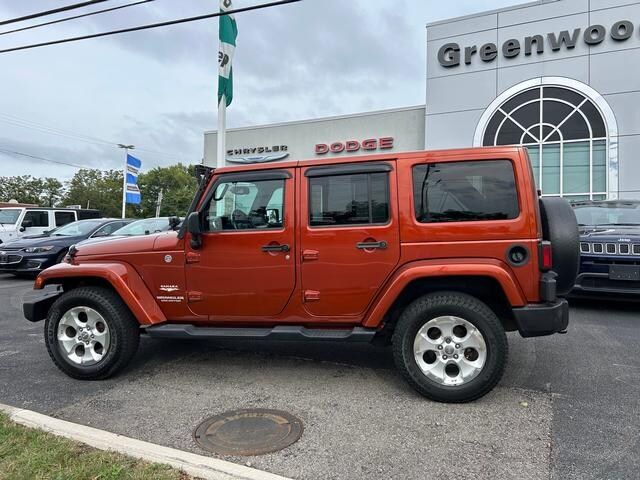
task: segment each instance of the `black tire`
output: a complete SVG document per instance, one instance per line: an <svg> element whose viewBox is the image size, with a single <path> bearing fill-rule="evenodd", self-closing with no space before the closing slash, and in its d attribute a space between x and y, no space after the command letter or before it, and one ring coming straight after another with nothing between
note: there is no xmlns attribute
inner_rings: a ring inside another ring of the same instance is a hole
<svg viewBox="0 0 640 480"><path fill-rule="evenodd" d="M508 344L503 326L492 310L485 304L476 298L466 294L457 292L436 292L419 298L410 304L401 315L392 338L393 355L396 366L408 383L422 395L434 401L452 403L461 403L473 401L483 396L493 389L502 377L508 356ZM453 316L462 318L473 325L483 335L486 346L486 360L479 374L467 382L452 386L440 384L428 377L420 368L414 356L414 341L418 332L427 322L441 316Z"/></svg>
<svg viewBox="0 0 640 480"><path fill-rule="evenodd" d="M49 311L45 324L45 342L50 356L57 367L72 378L87 380L101 380L112 376L127 365L137 351L139 340L139 324L124 303L116 293L108 289L100 287L81 287L65 293L56 300ZM104 319L108 326L110 334L110 344L104 357L96 364L85 366L74 364L66 357L66 353L62 351L57 339L58 325L64 314L73 307L88 307L97 311Z"/></svg>
<svg viewBox="0 0 640 480"><path fill-rule="evenodd" d="M542 223L543 239L551 242L552 250L553 271L557 274L556 283L557 296L565 296L573 289L578 272L580 259L579 242L579 230L577 221L574 211L566 199L553 197L540 198L540 210Z"/></svg>

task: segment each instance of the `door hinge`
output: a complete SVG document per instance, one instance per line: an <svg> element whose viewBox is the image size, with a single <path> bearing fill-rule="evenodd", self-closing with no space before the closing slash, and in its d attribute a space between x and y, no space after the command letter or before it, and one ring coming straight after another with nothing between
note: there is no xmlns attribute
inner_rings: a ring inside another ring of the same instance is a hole
<svg viewBox="0 0 640 480"><path fill-rule="evenodd" d="M196 263L200 262L201 255L199 253L193 252L187 252L186 257L186 262L187 264Z"/></svg>
<svg viewBox="0 0 640 480"><path fill-rule="evenodd" d="M202 301L203 297L203 296L202 292L196 291L191 291L187 292L187 299L189 303L192 303Z"/></svg>
<svg viewBox="0 0 640 480"><path fill-rule="evenodd" d="M304 301L307 302L319 301L320 299L320 293L319 291L311 290L305 290L304 293Z"/></svg>

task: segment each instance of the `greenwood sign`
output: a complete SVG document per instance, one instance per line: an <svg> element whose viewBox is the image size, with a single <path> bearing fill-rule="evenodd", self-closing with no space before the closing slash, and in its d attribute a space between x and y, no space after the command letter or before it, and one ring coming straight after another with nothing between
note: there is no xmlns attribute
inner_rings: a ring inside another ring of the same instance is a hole
<svg viewBox="0 0 640 480"><path fill-rule="evenodd" d="M547 46L552 51L560 51L563 47L570 50L575 48L577 44L581 41L590 46L602 43L608 36L617 42L624 42L634 35L634 24L627 20L622 20L613 24L610 29L598 24L592 25L585 29L577 28L572 31L564 30L559 33L549 33L545 35L537 34L518 39L514 38L506 40L500 47L494 43L487 43L480 46L475 45L463 46L457 43L449 43L442 45L438 52L438 62L444 67L449 68L459 66L462 62L469 66L477 56L482 62L493 62L500 53L506 58L514 58L522 54L526 56L543 54Z"/></svg>

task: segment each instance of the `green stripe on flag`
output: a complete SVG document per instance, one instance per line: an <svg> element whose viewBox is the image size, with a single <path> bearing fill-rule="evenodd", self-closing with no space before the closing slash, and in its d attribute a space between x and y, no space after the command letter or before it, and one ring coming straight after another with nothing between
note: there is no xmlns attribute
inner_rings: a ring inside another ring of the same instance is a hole
<svg viewBox="0 0 640 480"><path fill-rule="evenodd" d="M219 69L218 96L218 102L222 101L222 96L225 95L227 107L231 104L233 97L233 81L232 62L236 44L237 33L237 26L233 15L224 15L219 18L219 51L218 55ZM233 8L231 0L220 0L220 11L223 13Z"/></svg>

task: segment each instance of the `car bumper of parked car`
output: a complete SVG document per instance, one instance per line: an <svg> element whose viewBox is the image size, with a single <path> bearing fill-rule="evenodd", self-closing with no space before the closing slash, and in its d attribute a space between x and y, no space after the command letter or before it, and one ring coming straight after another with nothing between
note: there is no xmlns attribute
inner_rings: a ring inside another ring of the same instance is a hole
<svg viewBox="0 0 640 480"><path fill-rule="evenodd" d="M55 264L57 256L43 256L40 254L28 254L20 253L9 255L5 258L0 259L0 272L9 273L37 273Z"/></svg>
<svg viewBox="0 0 640 480"><path fill-rule="evenodd" d="M524 307L513 309L514 317L518 330L523 338L529 337L544 336L563 332L567 329L569 321L569 307L568 302L564 299L559 299L553 303L534 304L530 304Z"/></svg>
<svg viewBox="0 0 640 480"><path fill-rule="evenodd" d="M631 279L627 280L619 280L610 278L610 275L606 273L582 273L577 277L575 286L571 293L572 296L577 295L590 296L599 294L616 295L640 295L640 281Z"/></svg>

